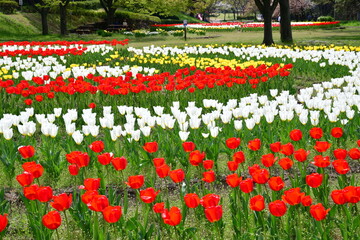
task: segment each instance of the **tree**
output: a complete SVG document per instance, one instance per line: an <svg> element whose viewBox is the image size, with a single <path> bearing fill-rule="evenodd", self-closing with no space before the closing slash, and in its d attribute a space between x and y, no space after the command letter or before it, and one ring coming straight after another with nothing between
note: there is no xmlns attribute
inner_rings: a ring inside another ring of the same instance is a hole
<svg viewBox="0 0 360 240"><path fill-rule="evenodd" d="M290 7L289 0L279 0L280 10L280 29L281 41L284 43L293 43L292 33L291 24L290 11Z"/></svg>
<svg viewBox="0 0 360 240"><path fill-rule="evenodd" d="M205 21L209 21L211 13L215 11L216 5L220 2L222 2L219 0L191 0L189 4L191 9L193 13L202 13Z"/></svg>
<svg viewBox="0 0 360 240"><path fill-rule="evenodd" d="M51 1L49 0L31 0L30 2L34 7L38 13L39 12L41 15L42 31L42 35L47 35L49 34L48 23L48 14L50 10L51 5Z"/></svg>
<svg viewBox="0 0 360 240"><path fill-rule="evenodd" d="M151 15L157 14L155 15L169 16L174 15L180 11L185 11L186 7L188 3L186 1L180 0L165 1L163 0L128 0L122 4L123 7L133 12L136 12Z"/></svg>
<svg viewBox="0 0 360 240"><path fill-rule="evenodd" d="M60 34L62 35L66 35L67 33L67 7L70 1L71 0L59 0L60 16Z"/></svg>
<svg viewBox="0 0 360 240"><path fill-rule="evenodd" d="M272 32L272 16L278 4L279 0L255 0L255 4L256 4L260 12L263 16L264 22L264 36L263 43L267 46L274 44Z"/></svg>
<svg viewBox="0 0 360 240"><path fill-rule="evenodd" d="M227 3L232 6L232 8L234 11L234 20L235 18L235 12L237 15L237 17L239 12L241 12L243 16L245 11L245 10L250 1L251 0L226 0L226 4Z"/></svg>
<svg viewBox="0 0 360 240"><path fill-rule="evenodd" d="M107 21L108 25L112 24L114 21L114 19L115 13L120 4L120 0L100 0L100 3L101 5L104 9L107 15Z"/></svg>

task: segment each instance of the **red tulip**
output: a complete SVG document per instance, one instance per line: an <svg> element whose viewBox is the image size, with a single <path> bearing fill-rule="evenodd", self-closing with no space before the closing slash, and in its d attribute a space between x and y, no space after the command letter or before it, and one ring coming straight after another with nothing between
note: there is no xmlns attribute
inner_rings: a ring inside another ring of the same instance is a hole
<svg viewBox="0 0 360 240"><path fill-rule="evenodd" d="M36 101L41 102L43 101L43 96L41 95L36 95L35 98Z"/></svg>
<svg viewBox="0 0 360 240"><path fill-rule="evenodd" d="M38 178L41 177L44 171L44 169L41 165L36 163L37 162L27 162L22 165L23 170L32 174L34 178Z"/></svg>
<svg viewBox="0 0 360 240"><path fill-rule="evenodd" d="M88 178L84 180L84 182L85 190L90 191L94 190L98 190L100 187L100 178Z"/></svg>
<svg viewBox="0 0 360 240"><path fill-rule="evenodd" d="M338 159L334 161L333 160L332 164L337 173L342 174L346 174L349 170L350 172L350 167L347 161L343 159Z"/></svg>
<svg viewBox="0 0 360 240"><path fill-rule="evenodd" d="M101 141L94 141L93 143L89 145L89 148L93 151L97 153L99 153L103 151L105 147L103 142Z"/></svg>
<svg viewBox="0 0 360 240"><path fill-rule="evenodd" d="M92 102L93 103L91 103L87 106L92 109L94 109L96 106L96 104Z"/></svg>
<svg viewBox="0 0 360 240"><path fill-rule="evenodd" d="M254 165L248 167L249 174L252 175L257 171L262 169L260 167L258 164L254 164Z"/></svg>
<svg viewBox="0 0 360 240"><path fill-rule="evenodd" d="M144 190L140 190L140 199L145 203L153 203L151 202L155 201L156 197L160 191L161 190L156 191L151 187L149 188L148 188Z"/></svg>
<svg viewBox="0 0 360 240"><path fill-rule="evenodd" d="M278 176L274 176L276 177L271 177L268 182L270 188L274 191L279 191L284 188L285 184L282 178Z"/></svg>
<svg viewBox="0 0 360 240"><path fill-rule="evenodd" d="M87 191L81 196L82 202L86 204L86 205L91 203L92 199L96 196L99 195L98 191L92 190L91 191Z"/></svg>
<svg viewBox="0 0 360 240"><path fill-rule="evenodd" d="M310 129L309 133L312 138L315 139L319 139L323 136L323 132L321 128L315 127L311 129Z"/></svg>
<svg viewBox="0 0 360 240"><path fill-rule="evenodd" d="M265 201L263 196L261 195L257 195L253 197L250 200L250 209L254 211L262 211L265 207Z"/></svg>
<svg viewBox="0 0 360 240"><path fill-rule="evenodd" d="M33 175L31 173L27 172L23 172L23 173L16 176L16 180L18 181L20 185L24 187L24 186L28 186L31 185L34 179Z"/></svg>
<svg viewBox="0 0 360 240"><path fill-rule="evenodd" d="M53 202L50 203L50 205L54 208L59 211L63 211L69 209L72 203L72 194L67 195L66 193L63 193L57 196L53 196Z"/></svg>
<svg viewBox="0 0 360 240"><path fill-rule="evenodd" d="M348 153L351 159L352 158L353 160L357 160L360 159L360 150L357 148L353 148L349 150Z"/></svg>
<svg viewBox="0 0 360 240"><path fill-rule="evenodd" d="M170 226L175 226L179 224L180 224L182 217L180 209L177 207L172 207L169 212L166 208L163 212L161 216L165 224L172 225Z"/></svg>
<svg viewBox="0 0 360 240"><path fill-rule="evenodd" d="M291 140L296 141L298 141L302 139L302 134L301 130L297 129L295 129L291 131L289 135L290 135Z"/></svg>
<svg viewBox="0 0 360 240"><path fill-rule="evenodd" d="M233 138L228 138L226 141L226 146L230 149L237 149L235 148L239 147L241 141L240 138L231 137Z"/></svg>
<svg viewBox="0 0 360 240"><path fill-rule="evenodd" d="M160 178L164 178L168 176L169 175L170 167L166 164L164 164L160 166L155 169L157 174Z"/></svg>
<svg viewBox="0 0 360 240"><path fill-rule="evenodd" d="M320 221L326 218L327 213L331 210L329 209L326 210L322 204L321 203L317 203L319 204L313 205L310 208L310 213L315 220Z"/></svg>
<svg viewBox="0 0 360 240"><path fill-rule="evenodd" d="M191 142L183 142L182 145L185 152L190 152L194 151L196 146L195 143Z"/></svg>
<svg viewBox="0 0 360 240"><path fill-rule="evenodd" d="M270 148L272 152L276 152L275 153L280 151L281 149L281 142L276 142L271 144L270 143Z"/></svg>
<svg viewBox="0 0 360 240"><path fill-rule="evenodd" d="M240 190L245 193L249 193L253 191L254 187L253 179L249 178L246 179L239 182L239 184Z"/></svg>
<svg viewBox="0 0 360 240"><path fill-rule="evenodd" d="M153 211L156 213L163 213L165 208L165 203L163 202L159 203L155 203L153 207Z"/></svg>
<svg viewBox="0 0 360 240"><path fill-rule="evenodd" d="M144 183L144 176L142 175L137 175L133 176L129 176L128 178L128 182L124 182L133 189L137 189L141 188Z"/></svg>
<svg viewBox="0 0 360 240"><path fill-rule="evenodd" d="M220 201L220 196L215 194L208 194L204 196L200 199L200 204L205 208L212 207L218 205Z"/></svg>
<svg viewBox="0 0 360 240"><path fill-rule="evenodd" d="M297 161L302 162L306 161L307 159L307 157L310 153L310 151L307 151L303 149L299 149L294 152L294 157Z"/></svg>
<svg viewBox="0 0 360 240"><path fill-rule="evenodd" d="M248 144L248 148L254 151L258 151L260 149L261 145L261 140L259 139L253 139L255 140L250 140Z"/></svg>
<svg viewBox="0 0 360 240"><path fill-rule="evenodd" d="M317 187L321 186L323 179L323 175L318 173L313 173L311 174L306 176L306 181L307 185L308 185L313 188L317 188Z"/></svg>
<svg viewBox="0 0 360 240"><path fill-rule="evenodd" d="M173 170L169 172L169 175L172 180L176 183L182 182L185 178L185 172L181 169L175 169L177 170Z"/></svg>
<svg viewBox="0 0 360 240"><path fill-rule="evenodd" d="M354 203L354 204L360 201L359 189L358 191L357 188L353 186L348 186L344 188L343 191L346 201L346 202L350 203Z"/></svg>
<svg viewBox="0 0 360 240"><path fill-rule="evenodd" d="M144 144L143 148L146 152L153 153L157 152L158 150L158 145L156 141L152 142L149 142L145 143L145 146Z"/></svg>
<svg viewBox="0 0 360 240"><path fill-rule="evenodd" d="M238 168L239 164L237 162L233 161L228 161L227 164L229 170L232 171L236 171Z"/></svg>
<svg viewBox="0 0 360 240"><path fill-rule="evenodd" d="M203 160L203 165L204 169L208 170L213 168L214 164L214 161L212 160L205 160L204 162Z"/></svg>
<svg viewBox="0 0 360 240"><path fill-rule="evenodd" d="M242 178L240 176L240 179L236 173L233 174L229 175L226 177L226 181L229 186L233 188L238 187L240 182Z"/></svg>
<svg viewBox="0 0 360 240"><path fill-rule="evenodd" d="M187 207L190 208L194 208L198 207L199 203L200 205L200 200L199 196L195 193L189 193L184 196L184 200Z"/></svg>
<svg viewBox="0 0 360 240"><path fill-rule="evenodd" d="M215 181L215 172L213 170L209 170L211 171L203 172L203 178L202 180L206 182L210 183Z"/></svg>
<svg viewBox="0 0 360 240"><path fill-rule="evenodd" d="M316 141L316 145L314 147L315 150L319 152L325 152L330 148L331 144L329 142L323 141Z"/></svg>
<svg viewBox="0 0 360 240"><path fill-rule="evenodd" d="M305 196L305 193L301 193L300 190L299 186L298 188L292 188L286 191L284 191L284 195L282 196L282 200L287 203L291 205L296 205L300 203L301 203L301 199Z"/></svg>
<svg viewBox="0 0 360 240"><path fill-rule="evenodd" d="M165 159L163 158L154 158L153 161L153 163L155 167L159 167L165 164Z"/></svg>
<svg viewBox="0 0 360 240"><path fill-rule="evenodd" d="M40 201L41 202L46 202L50 201L53 197L53 192L51 187L45 186L47 187L40 187L38 188L36 193L37 195L36 199Z"/></svg>
<svg viewBox="0 0 360 240"><path fill-rule="evenodd" d="M90 210L98 212L102 212L105 208L109 206L109 202L108 198L104 195L96 195L92 197L91 201L86 205L88 206Z"/></svg>
<svg viewBox="0 0 360 240"><path fill-rule="evenodd" d="M42 220L42 224L47 228L53 230L57 229L61 224L61 217L59 212L57 211L50 211L50 212L43 216Z"/></svg>
<svg viewBox="0 0 360 240"><path fill-rule="evenodd" d="M306 207L310 206L312 203L311 195L310 197L309 195L307 196L302 197L301 202L302 205Z"/></svg>
<svg viewBox="0 0 360 240"><path fill-rule="evenodd" d="M126 169L127 163L127 159L124 157L114 157L116 158L112 158L111 162L116 171L122 170Z"/></svg>
<svg viewBox="0 0 360 240"><path fill-rule="evenodd" d="M88 166L90 162L90 156L87 154L89 153L77 151L74 151L66 155L66 158L69 163L74 164L75 164L80 168Z"/></svg>
<svg viewBox="0 0 360 240"><path fill-rule="evenodd" d="M244 162L245 161L245 157L243 152L241 151L236 152L234 153L232 158L233 160L234 161L240 164Z"/></svg>
<svg viewBox="0 0 360 240"><path fill-rule="evenodd" d="M21 158L27 159L33 157L35 153L35 151L34 147L29 145L30 146L22 146L18 148L18 150L20 154L23 157Z"/></svg>
<svg viewBox="0 0 360 240"><path fill-rule="evenodd" d="M331 197L335 204L342 205L346 203L347 202L344 194L344 190L342 189L340 190L333 190L331 193Z"/></svg>
<svg viewBox="0 0 360 240"><path fill-rule="evenodd" d="M289 156L293 154L294 152L294 147L292 143L288 143L281 146L281 153L287 156Z"/></svg>
<svg viewBox="0 0 360 240"><path fill-rule="evenodd" d="M101 154L97 156L98 160L99 163L103 165L107 165L110 164L113 158L113 154L111 153L104 153L102 154Z"/></svg>
<svg viewBox="0 0 360 240"><path fill-rule="evenodd" d="M357 144L359 148L360 146L360 140L357 140Z"/></svg>
<svg viewBox="0 0 360 240"><path fill-rule="evenodd" d="M78 175L80 169L79 168L76 164L71 164L73 165L69 165L68 168L69 173L74 176Z"/></svg>
<svg viewBox="0 0 360 240"><path fill-rule="evenodd" d="M252 174L252 177L254 182L259 184L263 184L267 183L268 179L269 179L269 175L270 175L268 170L266 169L261 169L257 171Z"/></svg>
<svg viewBox="0 0 360 240"><path fill-rule="evenodd" d="M346 159L347 155L347 150L345 149L335 149L333 152L334 155L336 159Z"/></svg>
<svg viewBox="0 0 360 240"><path fill-rule="evenodd" d="M0 215L0 232L4 231L8 224L8 220L7 218L8 214L4 213L6 214Z"/></svg>
<svg viewBox="0 0 360 240"><path fill-rule="evenodd" d="M194 150L196 151L192 151L189 156L190 163L194 166L199 166L203 161L205 157L205 153L203 151L202 153L198 150Z"/></svg>
<svg viewBox="0 0 360 240"><path fill-rule="evenodd" d="M118 222L122 214L122 211L120 206L106 206L108 207L104 208L102 212L104 220L109 223L113 223Z"/></svg>
<svg viewBox="0 0 360 240"><path fill-rule="evenodd" d="M343 129L339 127L334 127L333 129L332 127L331 134L334 138L339 138L343 136Z"/></svg>
<svg viewBox="0 0 360 240"><path fill-rule="evenodd" d="M268 207L271 214L277 217L281 217L282 216L286 213L287 209L286 205L283 201L279 200L275 200L275 201L269 203Z"/></svg>
<svg viewBox="0 0 360 240"><path fill-rule="evenodd" d="M222 217L223 212L222 207L221 205L216 205L218 206L213 206L205 208L204 212L206 217L209 222L214 222L219 221Z"/></svg>
<svg viewBox="0 0 360 240"><path fill-rule="evenodd" d="M26 99L25 98L24 103L29 106L32 105L32 100L30 99Z"/></svg>
<svg viewBox="0 0 360 240"><path fill-rule="evenodd" d="M24 187L23 190L24 195L27 199L32 200L36 200L37 198L37 192L39 188L39 186L35 184L32 185L28 187Z"/></svg>
<svg viewBox="0 0 360 240"><path fill-rule="evenodd" d="M330 157L328 156L323 157L322 155L318 155L314 157L314 162L311 163L315 165L318 167L324 168L330 165Z"/></svg>
<svg viewBox="0 0 360 240"><path fill-rule="evenodd" d="M286 157L285 158L281 158L278 163L284 170L287 170L291 168L293 164L293 162L290 158Z"/></svg>
<svg viewBox="0 0 360 240"><path fill-rule="evenodd" d="M271 152L270 154L262 155L261 160L261 161L264 166L269 168L269 167L273 166L273 165L275 162L277 158L275 158L275 157Z"/></svg>

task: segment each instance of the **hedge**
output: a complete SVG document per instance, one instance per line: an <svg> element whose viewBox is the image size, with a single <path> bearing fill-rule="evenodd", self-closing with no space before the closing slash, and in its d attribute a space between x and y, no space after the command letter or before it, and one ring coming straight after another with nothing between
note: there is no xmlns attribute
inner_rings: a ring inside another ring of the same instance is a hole
<svg viewBox="0 0 360 240"><path fill-rule="evenodd" d="M1 0L0 3L0 11L5 14L12 14L16 12L19 6L17 2L8 0Z"/></svg>

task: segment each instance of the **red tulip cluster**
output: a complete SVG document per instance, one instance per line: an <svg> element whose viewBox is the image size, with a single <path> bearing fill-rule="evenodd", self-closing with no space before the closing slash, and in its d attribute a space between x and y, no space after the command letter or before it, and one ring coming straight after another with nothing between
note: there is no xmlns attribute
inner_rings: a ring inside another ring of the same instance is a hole
<svg viewBox="0 0 360 240"><path fill-rule="evenodd" d="M252 88L256 88L261 82L267 82L269 79L279 75L284 77L290 74L289 70L293 67L290 63L281 68L279 64L275 64L269 68L265 65L261 65L257 67L249 67L245 69L238 68L232 69L228 67L222 68L213 68L209 67L204 70L198 70L194 67L189 68L179 69L173 74L167 72L150 76L146 76L139 73L133 78L131 72L126 73L126 77L109 77L95 76L90 74L85 78L81 76L76 78L63 79L62 75L52 79L47 75L40 77L35 77L30 81L21 80L17 85L13 80L0 80L0 87L4 88L6 93L20 95L24 97L28 97L34 95L41 97L46 94L49 98L53 98L55 94L60 92L69 94L90 92L88 93L94 94L99 91L107 95L125 95L132 93L147 92L145 93L156 92L165 90L172 91L177 90L192 89L192 93L196 89L213 88L216 86L224 86L231 87L237 84L243 85L247 83L251 85ZM39 102L43 99L35 99ZM27 102L28 106L32 102Z"/></svg>
<svg viewBox="0 0 360 240"><path fill-rule="evenodd" d="M96 40L86 41L81 40L79 41L67 41L63 40L53 41L27 41L17 42L13 41L3 42L0 43L0 46L49 46L54 45L61 46L80 45L96 45L107 44L115 46L116 45L127 45L129 40L127 39L121 41L114 39L110 41L108 40L94 41Z"/></svg>
<svg viewBox="0 0 360 240"><path fill-rule="evenodd" d="M54 230L58 228L61 224L61 217L59 211L64 211L70 208L72 201L72 195L70 194L63 193L56 196L53 195L53 189L48 186L40 186L36 184L33 184L34 179L41 177L43 175L44 169L41 165L34 162L25 162L22 166L24 172L16 176L16 178L19 183L23 188L23 193L26 198L31 201L37 200L43 203L48 203L58 211L51 211L42 217L42 221L43 225L49 229ZM23 155L25 151L24 147L18 149ZM26 146L27 149L34 149L30 146ZM32 152L31 156L33 156L34 151L30 151ZM30 156L29 155L26 151L26 156Z"/></svg>

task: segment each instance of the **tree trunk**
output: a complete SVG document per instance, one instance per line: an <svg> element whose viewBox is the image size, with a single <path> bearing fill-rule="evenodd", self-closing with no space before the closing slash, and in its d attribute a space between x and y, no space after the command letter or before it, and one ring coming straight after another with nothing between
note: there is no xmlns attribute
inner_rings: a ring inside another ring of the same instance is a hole
<svg viewBox="0 0 360 240"><path fill-rule="evenodd" d="M42 35L47 35L49 34L48 25L48 18L47 20L48 14L48 9L43 8L42 10L41 8L41 14L42 30Z"/></svg>
<svg viewBox="0 0 360 240"><path fill-rule="evenodd" d="M281 41L284 43L293 43L292 32L291 26L290 9L289 0L279 0L280 8L280 27Z"/></svg>
<svg viewBox="0 0 360 240"><path fill-rule="evenodd" d="M62 36L67 35L67 18L66 20L67 14L67 4L65 5L64 6L61 2L60 5L60 33Z"/></svg>
<svg viewBox="0 0 360 240"><path fill-rule="evenodd" d="M109 10L107 14L107 24L109 25L114 24L114 21L116 9L114 8L109 8Z"/></svg>
<svg viewBox="0 0 360 240"><path fill-rule="evenodd" d="M272 32L272 12L270 8L264 8L263 14L264 22L264 35L263 44L267 46L274 44Z"/></svg>

